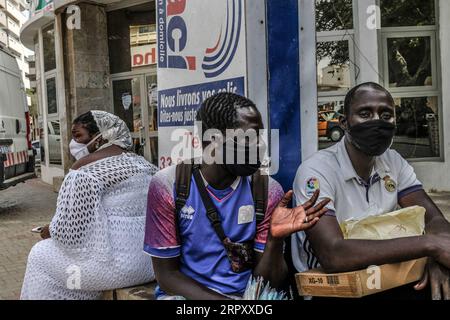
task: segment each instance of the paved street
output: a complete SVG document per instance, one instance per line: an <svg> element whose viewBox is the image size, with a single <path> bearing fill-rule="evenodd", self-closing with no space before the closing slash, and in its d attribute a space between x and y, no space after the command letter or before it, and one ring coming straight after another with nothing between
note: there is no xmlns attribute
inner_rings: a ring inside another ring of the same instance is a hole
<svg viewBox="0 0 450 320"><path fill-rule="evenodd" d="M30 232L32 228L49 223L53 215L55 208L57 194L53 192L52 188L36 179L7 190L0 192L0 300L7 299L17 299L19 296L26 265L27 255L33 245L39 240L39 236ZM450 220L450 193L443 193L441 194L432 194L433 198L445 213L447 218Z"/></svg>

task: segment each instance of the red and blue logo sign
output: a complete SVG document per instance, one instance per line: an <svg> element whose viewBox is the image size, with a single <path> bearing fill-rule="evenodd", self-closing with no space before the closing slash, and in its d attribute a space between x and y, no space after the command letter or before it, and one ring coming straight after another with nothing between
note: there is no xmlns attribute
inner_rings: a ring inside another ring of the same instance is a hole
<svg viewBox="0 0 450 320"><path fill-rule="evenodd" d="M196 71L198 66L196 61L203 60L201 66L206 78L214 78L225 72L232 62L238 48L241 33L243 16L243 9L242 0L227 0L227 7L225 27L217 37L216 45L210 48L205 48L204 56L200 58L186 53L186 49L189 39L189 30L187 24L183 15L186 10L188 0L158 0L158 64L159 68L165 68L182 69ZM200 16L197 20L201 20Z"/></svg>

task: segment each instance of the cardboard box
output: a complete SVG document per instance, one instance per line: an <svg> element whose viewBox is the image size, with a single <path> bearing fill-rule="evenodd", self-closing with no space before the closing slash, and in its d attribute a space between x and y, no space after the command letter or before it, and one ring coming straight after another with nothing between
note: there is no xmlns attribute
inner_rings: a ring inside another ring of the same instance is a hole
<svg viewBox="0 0 450 320"><path fill-rule="evenodd" d="M330 297L351 298L359 298L402 286L420 280L423 274L427 259L426 257L421 259L413 260L396 264L388 264L377 267L351 272L332 274L326 274L319 269L316 269L301 273L296 274L296 281L299 293L302 296Z"/></svg>

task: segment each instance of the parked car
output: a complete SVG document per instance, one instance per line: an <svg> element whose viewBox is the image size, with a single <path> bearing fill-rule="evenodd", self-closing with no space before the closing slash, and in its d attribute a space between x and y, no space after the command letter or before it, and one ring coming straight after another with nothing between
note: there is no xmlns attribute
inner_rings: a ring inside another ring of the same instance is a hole
<svg viewBox="0 0 450 320"><path fill-rule="evenodd" d="M334 111L323 111L318 113L318 125L319 137L325 137L329 139L334 142L340 141L344 135L344 131L340 128L339 124L339 120L340 114Z"/></svg>
<svg viewBox="0 0 450 320"><path fill-rule="evenodd" d="M21 73L15 57L0 47L0 144L0 190L10 187L35 177L35 157L30 138L31 134L30 127L30 120L25 91L22 81Z"/></svg>

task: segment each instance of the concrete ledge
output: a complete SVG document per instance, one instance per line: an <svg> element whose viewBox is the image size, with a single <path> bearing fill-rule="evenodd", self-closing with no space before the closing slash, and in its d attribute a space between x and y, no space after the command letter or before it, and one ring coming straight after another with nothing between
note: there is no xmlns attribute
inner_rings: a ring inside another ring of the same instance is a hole
<svg viewBox="0 0 450 320"><path fill-rule="evenodd" d="M111 290L103 292L103 300L155 300L155 295L156 282L151 283L140 286Z"/></svg>

